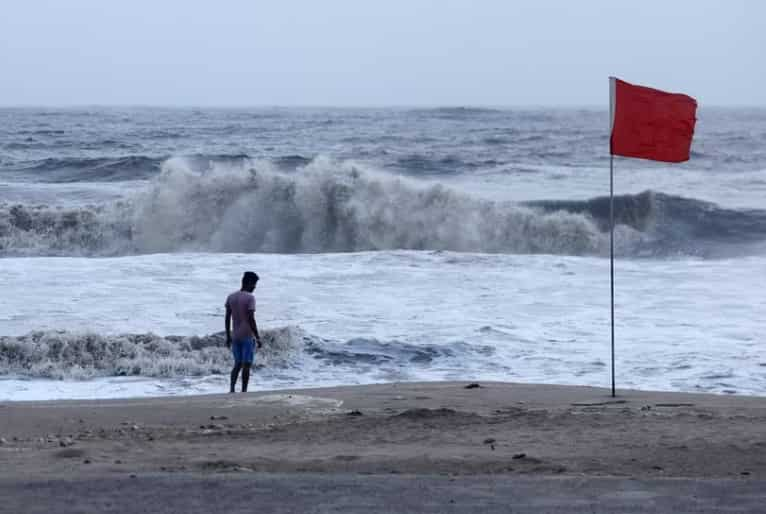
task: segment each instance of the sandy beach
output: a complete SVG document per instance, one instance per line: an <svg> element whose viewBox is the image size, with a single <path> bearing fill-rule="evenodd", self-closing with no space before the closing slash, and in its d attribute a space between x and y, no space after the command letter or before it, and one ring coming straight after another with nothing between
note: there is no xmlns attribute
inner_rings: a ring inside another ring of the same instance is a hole
<svg viewBox="0 0 766 514"><path fill-rule="evenodd" d="M758 512L766 473L766 398L635 391L621 391L613 400L608 390L585 387L499 383L442 382L393 384L207 396L92 401L8 402L0 405L0 492L5 497L0 512L42 512L56 504L55 512L202 512L219 503L226 490L244 488L259 496L263 512L327 512L364 510L378 512L445 512L444 502L456 512L470 511L482 504L486 512L503 512L509 501L521 512L621 512L716 512L726 504L734 512ZM143 499L140 508L132 503L131 489ZM575 509L571 501L591 498Z"/></svg>
<svg viewBox="0 0 766 514"><path fill-rule="evenodd" d="M244 394L100 401L10 402L0 405L0 454L6 464L0 468L0 478L78 476L162 472L302 472L403 473L466 475L487 473L643 477L762 478L766 471L766 398L631 391L623 391L613 400L607 390L585 387L484 383L472 388L468 383L408 383Z"/></svg>

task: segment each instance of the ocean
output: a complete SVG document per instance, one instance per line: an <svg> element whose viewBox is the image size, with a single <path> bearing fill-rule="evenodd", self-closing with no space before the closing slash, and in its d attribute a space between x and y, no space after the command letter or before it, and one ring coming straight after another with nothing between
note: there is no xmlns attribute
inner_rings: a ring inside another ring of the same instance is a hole
<svg viewBox="0 0 766 514"><path fill-rule="evenodd" d="M265 340L251 388L270 389L420 380L490 380L610 386L608 112L596 109L391 108L387 109L266 108L225 109L95 108L0 108L0 401L197 394L226 391L231 361L223 342L223 303L246 269L259 272L257 319ZM766 108L701 108L690 162L674 165L615 158L616 370L618 388L766 395L766 281Z"/></svg>

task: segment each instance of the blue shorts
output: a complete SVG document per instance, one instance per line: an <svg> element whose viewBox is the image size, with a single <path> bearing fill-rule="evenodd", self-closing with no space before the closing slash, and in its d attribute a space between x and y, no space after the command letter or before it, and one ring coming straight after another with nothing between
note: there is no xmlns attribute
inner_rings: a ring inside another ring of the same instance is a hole
<svg viewBox="0 0 766 514"><path fill-rule="evenodd" d="M232 353L236 364L252 364L253 360L254 360L255 346L253 338L246 338L244 339L232 341Z"/></svg>

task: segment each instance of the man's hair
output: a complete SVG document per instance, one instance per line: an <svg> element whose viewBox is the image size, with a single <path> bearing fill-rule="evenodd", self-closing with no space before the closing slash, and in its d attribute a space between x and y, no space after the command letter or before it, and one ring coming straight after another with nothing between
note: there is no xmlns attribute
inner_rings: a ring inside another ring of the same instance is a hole
<svg viewBox="0 0 766 514"><path fill-rule="evenodd" d="M250 271L246 271L243 275L242 280L242 284L245 285L253 284L254 285L259 280L259 276L254 272Z"/></svg>

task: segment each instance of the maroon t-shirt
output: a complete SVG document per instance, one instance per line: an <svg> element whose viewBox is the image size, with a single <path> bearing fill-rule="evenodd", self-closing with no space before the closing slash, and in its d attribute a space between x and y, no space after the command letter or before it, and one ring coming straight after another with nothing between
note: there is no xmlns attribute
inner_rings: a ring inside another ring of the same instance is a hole
<svg viewBox="0 0 766 514"><path fill-rule="evenodd" d="M253 294L243 291L238 291L229 295L226 300L225 306L232 311L232 339L236 341L248 338L253 338L254 336L248 320L250 311L255 311L255 299Z"/></svg>

